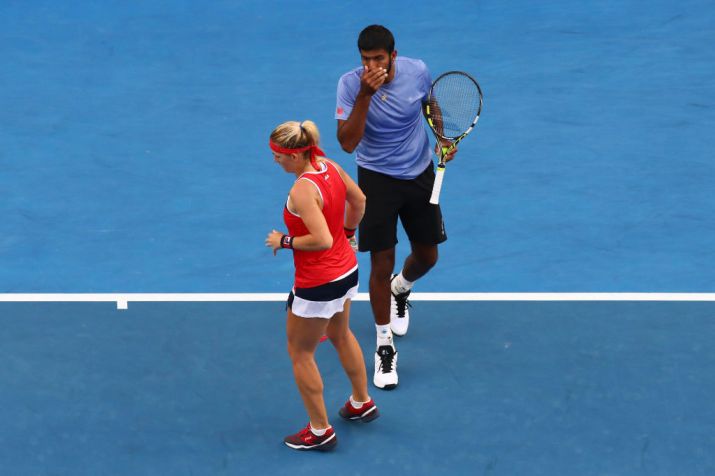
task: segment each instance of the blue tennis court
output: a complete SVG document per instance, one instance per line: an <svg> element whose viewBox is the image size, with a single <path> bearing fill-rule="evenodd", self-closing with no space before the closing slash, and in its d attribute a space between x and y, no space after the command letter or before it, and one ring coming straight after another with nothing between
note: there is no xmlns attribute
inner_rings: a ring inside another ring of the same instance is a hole
<svg viewBox="0 0 715 476"><path fill-rule="evenodd" d="M281 438L303 421L303 408L293 382L290 362L285 353L283 306L275 303L217 303L137 304L122 312L107 304L4 304L0 344L4 363L0 375L4 385L0 405L3 424L0 460L9 474L310 474L323 466L343 474L632 474L709 474L715 469L710 450L715 442L711 396L715 355L710 343L715 327L713 303L571 303L555 302L419 303L416 308L424 316L398 345L405 358L400 368L401 385L392 392L371 390L383 416L369 424L343 422L336 416L350 389L331 346L322 343L316 356L325 380L325 400L340 442L333 454L299 454L284 447ZM375 335L368 322L354 322L356 336L368 351ZM369 320L367 303L357 302L354 317Z"/></svg>
<svg viewBox="0 0 715 476"><path fill-rule="evenodd" d="M0 468L4 474L39 475L270 474L306 474L325 468L344 474L713 474L715 418L708 396L713 393L713 302L513 301L416 301L411 333L399 342L401 385L393 392L372 391L383 416L367 426L333 420L340 443L331 455L297 454L282 446L282 438L305 422L286 352L283 307L280 302L130 302L126 311L110 303L32 302L35 295L88 293L288 293L292 282L292 261L286 252L275 257L262 243L268 230L281 226L281 210L292 179L273 164L267 142L269 131L284 120L312 119L319 125L324 151L354 174L354 158L340 150L335 134L335 92L339 76L359 64L355 37L366 24L383 23L396 34L398 54L423 59L434 75L454 69L472 72L485 92L484 112L475 132L463 142L446 175L442 203L449 240L440 249L440 262L414 289L428 293L715 293L715 165L712 159L715 99L715 6L707 0L661 1L512 2L448 0L438 6L404 1L284 2L231 1L63 2L5 0L0 7L0 283L1 295L27 294L28 302L0 302L0 383ZM349 388L329 344L322 344L318 354L331 416L345 400ZM351 324L370 365L375 330L367 302L356 302ZM360 254L361 291L367 292L368 257ZM400 235L398 263L407 253L407 237Z"/></svg>

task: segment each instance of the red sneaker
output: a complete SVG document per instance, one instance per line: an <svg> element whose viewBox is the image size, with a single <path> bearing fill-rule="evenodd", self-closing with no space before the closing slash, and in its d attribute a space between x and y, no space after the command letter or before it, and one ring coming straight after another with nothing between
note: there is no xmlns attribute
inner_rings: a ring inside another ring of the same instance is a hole
<svg viewBox="0 0 715 476"><path fill-rule="evenodd" d="M379 417L379 412L373 400L371 399L367 402L362 404L362 406L358 409L354 408L349 399L346 403L339 411L340 416L346 420L357 421L361 421L365 423L369 422Z"/></svg>
<svg viewBox="0 0 715 476"><path fill-rule="evenodd" d="M305 428L293 435L286 436L284 439L285 444L291 448L298 450L308 450L329 451L337 444L337 438L333 428L331 427L327 429L323 436L316 436L311 430L310 424Z"/></svg>

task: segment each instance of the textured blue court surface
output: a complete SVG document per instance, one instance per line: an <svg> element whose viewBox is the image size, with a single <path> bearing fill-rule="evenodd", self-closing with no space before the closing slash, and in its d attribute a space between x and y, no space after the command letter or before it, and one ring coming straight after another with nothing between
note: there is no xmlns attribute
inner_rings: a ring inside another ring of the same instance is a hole
<svg viewBox="0 0 715 476"><path fill-rule="evenodd" d="M713 1L443 1L439 5L403 0L317 1L75 1L0 1L0 291L4 293L288 292L293 265L287 252L275 257L262 244L267 231L281 226L281 208L292 180L272 162L266 143L270 130L284 120L309 118L318 122L327 154L352 171L354 159L338 149L333 113L338 76L359 64L355 36L368 23L384 23L396 33L398 54L425 59L434 75L455 68L475 74L485 91L484 116L447 171L442 202L449 240L440 250L440 263L415 289L424 292L715 292L715 161L715 27ZM628 475L714 475L713 304L700 303L418 303L409 337L399 342L401 385L395 392L374 394L384 415L373 424L354 427L333 419L341 443L333 455L296 454L281 446L281 437L307 423L291 377L281 303L134 304L120 313L113 304L0 304L0 475L175 475L306 474L328 470L343 474ZM333 415L348 391L330 346L323 344L318 355ZM374 332L366 303L355 303L354 328L371 367ZM367 256L361 255L361 291L367 291ZM402 235L398 256L407 252Z"/></svg>
<svg viewBox="0 0 715 476"><path fill-rule="evenodd" d="M292 179L273 164L266 142L271 128L287 119L313 118L321 128L326 152L352 171L353 159L337 147L333 115L337 79L359 62L355 38L364 25L380 21L395 30L398 54L423 58L435 74L454 68L473 72L485 90L485 110L475 133L465 141L447 173L443 203L449 241L442 249L440 265L421 284L421 291L555 291L712 292L715 284L715 164L713 160L715 117L715 7L710 0L658 1L446 1L439 5L409 1L277 2L270 8L257 1L60 2L3 0L0 13L0 209L0 291L13 292L285 292L291 287L291 261L286 253L275 260L262 244L266 233L281 224L281 208Z"/></svg>
<svg viewBox="0 0 715 476"><path fill-rule="evenodd" d="M5 304L0 307L0 350L2 354L0 406L0 461L4 474L158 475L314 474L316 470L345 474L625 475L707 475L715 472L715 411L712 404L715 320L713 303L419 303L412 309L418 313L409 335L399 341L401 385L393 392L371 391L383 415L369 425L341 422L336 413L350 389L331 346L321 343L317 357L324 378L326 402L340 442L333 454L301 454L283 447L281 439L307 422L285 350L283 310L279 303L193 304L133 304L128 311L118 311L109 304ZM353 327L368 357L375 338L367 303L355 303Z"/></svg>

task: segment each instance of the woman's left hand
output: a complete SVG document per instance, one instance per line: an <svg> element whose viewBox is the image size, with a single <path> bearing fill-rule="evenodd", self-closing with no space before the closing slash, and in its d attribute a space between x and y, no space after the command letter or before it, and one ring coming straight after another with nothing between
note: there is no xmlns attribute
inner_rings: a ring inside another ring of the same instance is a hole
<svg viewBox="0 0 715 476"><path fill-rule="evenodd" d="M267 236L265 243L266 246L272 248L274 256L275 254L276 256L277 250L281 248L281 239L284 234L273 229Z"/></svg>

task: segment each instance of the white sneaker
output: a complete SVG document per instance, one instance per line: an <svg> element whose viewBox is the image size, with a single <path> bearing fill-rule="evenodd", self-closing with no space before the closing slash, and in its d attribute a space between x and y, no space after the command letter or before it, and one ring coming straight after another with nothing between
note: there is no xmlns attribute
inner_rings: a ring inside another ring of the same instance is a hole
<svg viewBox="0 0 715 476"><path fill-rule="evenodd" d="M390 345L379 346L375 354L375 369L373 382L376 387L387 390L394 389L398 383L398 377L396 369L397 365L397 359L398 353L394 347Z"/></svg>
<svg viewBox="0 0 715 476"><path fill-rule="evenodd" d="M396 293L391 287L390 325L392 333L398 336L404 336L407 332L409 325L409 308L411 306L408 300L410 294L410 290L404 293ZM394 274L390 282L394 281Z"/></svg>

